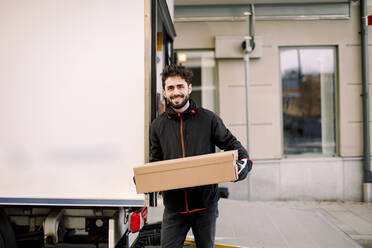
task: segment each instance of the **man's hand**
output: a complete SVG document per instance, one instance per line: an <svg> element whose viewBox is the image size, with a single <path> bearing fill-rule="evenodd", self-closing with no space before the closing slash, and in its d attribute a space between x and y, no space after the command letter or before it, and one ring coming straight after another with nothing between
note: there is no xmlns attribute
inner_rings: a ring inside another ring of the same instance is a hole
<svg viewBox="0 0 372 248"><path fill-rule="evenodd" d="M253 164L252 160L251 160L248 158L243 158L245 159L237 160L236 162L238 169L238 178L235 182L244 180L247 176L250 171L251 171Z"/></svg>

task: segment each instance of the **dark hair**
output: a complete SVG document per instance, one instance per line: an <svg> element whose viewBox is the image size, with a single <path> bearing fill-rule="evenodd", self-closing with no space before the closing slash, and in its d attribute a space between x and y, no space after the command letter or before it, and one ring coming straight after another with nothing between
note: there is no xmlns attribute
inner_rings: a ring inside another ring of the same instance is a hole
<svg viewBox="0 0 372 248"><path fill-rule="evenodd" d="M176 65L172 64L174 65L169 65L165 66L162 73L161 72L162 80L162 85L164 90L165 88L165 82L168 77L177 76L178 76L185 80L189 86L191 84L191 80L193 76L193 75L192 71L181 65Z"/></svg>

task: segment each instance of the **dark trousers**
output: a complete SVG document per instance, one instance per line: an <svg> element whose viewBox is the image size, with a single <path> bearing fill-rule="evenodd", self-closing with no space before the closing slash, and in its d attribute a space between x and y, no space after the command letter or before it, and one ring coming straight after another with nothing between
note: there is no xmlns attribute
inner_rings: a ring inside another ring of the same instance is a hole
<svg viewBox="0 0 372 248"><path fill-rule="evenodd" d="M216 202L216 204L204 210L190 213L182 214L178 212L173 211L166 208L164 209L162 225L161 236L161 248L182 248L187 234L190 229L191 228L195 238L195 243L198 248L213 248L214 244L216 228L216 219L218 216L218 207Z"/></svg>

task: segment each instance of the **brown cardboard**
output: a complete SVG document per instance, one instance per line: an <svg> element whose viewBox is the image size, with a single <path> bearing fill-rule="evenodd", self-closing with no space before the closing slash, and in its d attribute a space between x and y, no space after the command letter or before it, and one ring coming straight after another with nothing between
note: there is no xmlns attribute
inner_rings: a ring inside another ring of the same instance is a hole
<svg viewBox="0 0 372 248"><path fill-rule="evenodd" d="M158 162L148 163L143 166L135 167L134 171L137 193L145 193L161 191L173 189L220 183L223 182L235 181L237 178L236 160L238 159L237 151L218 152L218 153L168 160Z"/></svg>

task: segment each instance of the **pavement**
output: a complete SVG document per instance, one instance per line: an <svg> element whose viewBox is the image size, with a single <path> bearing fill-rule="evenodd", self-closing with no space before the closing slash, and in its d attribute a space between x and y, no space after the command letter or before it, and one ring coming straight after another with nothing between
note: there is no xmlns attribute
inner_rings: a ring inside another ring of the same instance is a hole
<svg viewBox="0 0 372 248"><path fill-rule="evenodd" d="M223 247L260 248L342 248L358 247L372 248L372 203L349 202L307 201L276 201L254 202L242 201L226 199L219 200L219 216L217 220L216 241L216 246ZM160 199L158 208L149 208L149 214L148 219L150 223L160 221L162 216L163 208ZM193 240L192 232L190 231L186 240Z"/></svg>

